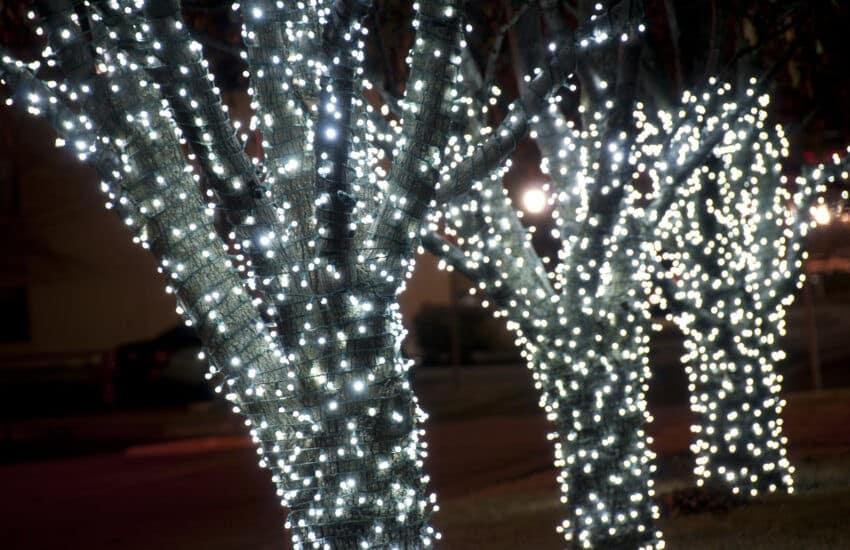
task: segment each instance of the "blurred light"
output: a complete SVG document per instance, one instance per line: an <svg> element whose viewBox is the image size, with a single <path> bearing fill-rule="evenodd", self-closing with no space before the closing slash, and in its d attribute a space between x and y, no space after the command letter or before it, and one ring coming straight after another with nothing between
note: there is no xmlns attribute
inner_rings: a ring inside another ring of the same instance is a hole
<svg viewBox="0 0 850 550"><path fill-rule="evenodd" d="M819 225L826 225L830 223L831 219L830 212L828 206L824 204L820 204L812 209L812 214L816 223Z"/></svg>
<svg viewBox="0 0 850 550"><path fill-rule="evenodd" d="M545 193L539 188L532 188L524 191L522 198L522 206L524 210L530 214L538 214L544 211L547 205L547 198Z"/></svg>

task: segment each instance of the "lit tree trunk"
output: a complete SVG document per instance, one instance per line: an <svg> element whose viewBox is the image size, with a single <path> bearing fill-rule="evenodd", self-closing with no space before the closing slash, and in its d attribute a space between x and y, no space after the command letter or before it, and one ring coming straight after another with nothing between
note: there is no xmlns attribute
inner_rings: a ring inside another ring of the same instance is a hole
<svg viewBox="0 0 850 550"><path fill-rule="evenodd" d="M696 459L695 472L699 486L728 487L735 494L743 493L751 496L780 489L791 491L793 470L786 455L786 439L783 435L780 415L784 400L780 397L781 379L774 366L780 355L762 342L762 338L777 339L780 335L769 327L759 328L749 319L743 323L707 327L705 331L690 327L685 342L687 353L684 358L689 381L690 407L700 420L694 427L696 438L692 446ZM741 332L756 334L747 338L740 338Z"/></svg>
<svg viewBox="0 0 850 550"><path fill-rule="evenodd" d="M544 393L543 404L556 429L551 436L556 442L556 466L559 470L559 483L568 514L560 529L576 547L621 548L642 548L655 546L659 534L652 527L658 511L652 500L654 493L649 475L654 471L653 458L645 431L645 386L648 375L648 336L642 312L625 310L620 303L621 310L601 321L596 317L575 319L570 326L583 329L581 334L567 328L562 338L550 336L538 353L544 356L534 360L538 368L546 370L553 383Z"/></svg>
<svg viewBox="0 0 850 550"><path fill-rule="evenodd" d="M287 522L295 548L417 548L430 546L438 536L428 524L435 497L428 493L419 410L400 349L404 337L396 298L413 266L413 254L425 215L455 192L441 172L486 174L496 166L480 160L496 152L503 158L513 149L498 135L467 151L453 138L453 114L464 100L458 93L462 4L461 0L421 0L415 16L416 40L407 60L411 66L399 124L390 130L363 97L361 21L371 5L366 0L290 3L250 0L242 6L254 129L262 136L262 160L248 157L230 122L199 45L189 36L176 1L156 0L127 5L102 2L74 5L66 0L44 0L38 4L50 44L43 57L63 74L59 86L39 80L40 67L3 54L0 75L19 104L51 121L63 143L98 169L110 204L137 233L136 241L156 254L187 323L197 327L211 364L210 376L251 429L261 465L270 469L282 504L290 510ZM535 92L518 104L524 115L504 121L518 135L572 69L569 46L530 87Z"/></svg>

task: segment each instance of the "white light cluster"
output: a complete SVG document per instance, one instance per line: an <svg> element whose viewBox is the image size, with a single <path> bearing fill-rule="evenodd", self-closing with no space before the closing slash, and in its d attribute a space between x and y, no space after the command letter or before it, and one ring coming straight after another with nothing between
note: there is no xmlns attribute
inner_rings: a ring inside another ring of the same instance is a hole
<svg viewBox="0 0 850 550"><path fill-rule="evenodd" d="M743 90L739 101L733 101L730 87L711 81L703 94L687 94L678 113L647 114L639 101L635 106L617 104L607 83L599 81L600 110L590 113L579 107L582 123L569 122L561 113L560 96L551 97L549 110L532 120L531 133L543 155L542 168L553 181L545 186L555 224L552 236L561 242L559 262L550 273L531 246L530 235L500 184L509 163L476 183L463 202L458 201L432 224L427 247L442 259L440 264L468 275L496 316L505 318L530 366L547 418L555 424L556 464L569 517L560 528L567 540L579 547L664 547L661 535L652 528L658 510L652 503L654 466L643 424L650 419L645 407L651 306L673 302L670 288L687 287L692 299L677 317L693 352L685 358L691 380L692 406L703 418L695 444L698 478L718 477L737 494L791 487L793 469L786 458L779 414L783 401L778 395L781 379L772 366L783 357L777 341L784 329L784 311L799 277L807 219L799 216L814 194L802 178L793 197L777 167L788 146L781 129L766 129L764 109L769 101L754 90ZM673 220L676 216L713 217L729 225L710 238ZM696 182L721 179L725 187L722 204L695 191ZM719 256L729 261L713 279L689 259ZM718 282L727 290L738 289L738 296L725 301L714 298ZM612 129L610 120L627 106L633 116ZM692 319L713 318L712 331L700 333ZM748 186L730 192L730 181ZM454 242L436 236L442 229ZM721 331L730 339L721 343Z"/></svg>
<svg viewBox="0 0 850 550"><path fill-rule="evenodd" d="M724 135L705 162L690 173L677 191L676 199L659 224L655 249L663 267L659 275L670 307L668 315L684 332L686 353L682 358L688 377L691 408L699 420L693 427L696 483L730 488L733 494L755 496L763 492L793 491L793 467L789 463L780 415L784 402L780 395L782 376L775 367L786 357L779 344L785 329L785 312L802 280L803 240L809 226L807 210L814 193L812 186L799 177L792 188L783 171L783 159L787 157L789 145L781 127L768 125L767 96L762 96L739 117L723 126ZM730 85L719 85L702 95L685 94L682 110L699 113L693 123L702 124L712 104L719 104L724 112L738 109ZM675 115L664 116L663 134L683 148L698 148L688 124L678 124L678 134L672 134ZM650 172L660 186L675 163L670 162Z"/></svg>
<svg viewBox="0 0 850 550"><path fill-rule="evenodd" d="M552 91L565 83L572 94L575 52L630 45L644 27L599 3L571 46L553 44L550 70L533 70L524 93L495 130L483 122L488 109L473 92L462 64L461 3L457 0L424 0L414 3L416 38L407 59L411 69L403 101L376 111L364 98L371 84L363 78L365 0L248 1L233 8L242 12L253 129L261 133L262 158L249 158L238 140L198 44L187 35L177 4L170 0L57 3L43 19L50 41L42 63L25 64L3 54L0 75L27 109L52 121L62 145L99 169L108 203L137 234L136 241L153 251L186 320L199 330L219 390L251 429L261 465L271 470L296 548L415 548L431 546L439 536L427 522L436 498L428 493L421 411L410 387L397 299L413 267L413 248L431 209L453 199L442 220L457 242L436 245L449 265L470 274L517 335L551 422L562 494L569 515L559 530L576 547L664 548L655 520L651 441L645 432L650 302L658 296L656 256L668 252L680 267L691 260L670 230L673 222L687 225L690 201L710 174L751 182L767 195L722 195L756 225L735 225L719 202L709 211L738 229L727 235L761 247L753 266L772 266L780 278L769 284L748 272L744 290L766 303L765 292L785 306L780 280L794 280L799 243L786 231L794 221L776 207L783 195L762 189L769 162L737 167L740 141L763 121L756 113L741 121L738 106L687 101L683 113L652 124L640 108L616 104L608 77L594 79L595 93L606 99L578 125L566 120ZM557 269L549 273L500 184L515 143L530 128L541 147L552 184L545 186L561 247ZM778 305L763 319L745 313L740 349L747 353L764 336L772 347L783 326ZM763 365L779 357L767 347L751 356L769 384L760 406L775 412L781 402L774 394L780 378ZM782 221L785 259L775 262L755 232ZM777 422L758 420L772 450L782 443ZM760 158L771 160L779 145L759 128ZM683 320L697 351L716 342ZM64 70L65 80L42 82L35 77L43 67ZM783 484L788 466L779 450L773 466ZM648 193L637 184L640 173L649 173L657 187ZM730 165L722 169L705 164L706 150ZM726 468L735 484L752 472ZM722 440L740 450L738 433ZM704 296L718 318L723 306Z"/></svg>
<svg viewBox="0 0 850 550"><path fill-rule="evenodd" d="M850 189L847 188L847 184L850 180L850 145L840 154L834 153L829 162L809 167L802 175L813 184L820 184L819 193L814 204L810 209L810 213L816 226L823 226L830 225L834 220L846 224L850 219L850 211L847 210L850 203ZM837 196L831 201L827 200L825 194L831 188Z"/></svg>

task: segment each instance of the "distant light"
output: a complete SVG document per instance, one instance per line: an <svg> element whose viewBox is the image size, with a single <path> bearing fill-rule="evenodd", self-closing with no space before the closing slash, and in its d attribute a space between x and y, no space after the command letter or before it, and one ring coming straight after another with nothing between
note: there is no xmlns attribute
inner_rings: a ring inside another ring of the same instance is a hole
<svg viewBox="0 0 850 550"><path fill-rule="evenodd" d="M544 211L547 205L547 196L540 188L532 188L524 191L522 198L522 206L524 210L530 214L538 214Z"/></svg>
<svg viewBox="0 0 850 550"><path fill-rule="evenodd" d="M816 223L819 225L826 225L830 223L831 219L831 215L828 206L824 204L820 204L812 209L812 214Z"/></svg>

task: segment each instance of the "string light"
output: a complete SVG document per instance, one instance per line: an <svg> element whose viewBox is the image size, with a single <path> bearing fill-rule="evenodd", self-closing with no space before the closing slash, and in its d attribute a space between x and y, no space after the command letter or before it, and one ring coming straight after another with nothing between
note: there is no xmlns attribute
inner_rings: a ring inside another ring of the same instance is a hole
<svg viewBox="0 0 850 550"><path fill-rule="evenodd" d="M271 470L295 548L406 548L431 546L439 537L427 520L437 506L422 467L428 453L420 423L426 418L410 387L397 299L414 267L413 252L429 214L458 240L456 246L427 232L424 242L450 265L472 275L516 333L550 421L566 518L560 529L567 541L582 547L664 548L660 533L654 529L653 455L645 432L650 303L658 297L659 274L658 255L680 268L691 259L670 227L688 224L688 197L699 195L703 181L746 179L761 190L761 161L750 164L754 180L738 174L740 131L733 130L744 112L743 134L764 121L758 109L715 101L726 92L721 85L697 103L686 98L680 116L661 114L652 124L639 103L606 101L581 129L560 115L558 90L577 91L570 78L579 52L633 45L645 27L599 4L573 38L551 42L549 66L532 71L502 124L492 129L480 119L489 109L468 88L460 0L423 0L414 3L416 37L407 59L410 69L404 100L376 111L365 99L363 18L371 5L365 0L248 1L232 7L242 15L252 120L248 128L261 134L262 158L250 158L237 138L198 42L192 41L175 0L55 2L44 5L37 34L50 37L40 62L24 63L3 52L0 75L16 101L57 128L57 144L98 168L107 202L136 233L135 241L155 254L187 324L199 331L217 390L243 416L257 447L259 465ZM548 273L500 184L517 141L530 129L544 152L543 168L553 180L540 190L548 199L562 248L557 269ZM700 472L732 473L728 484L750 490L771 483L791 487L777 420L757 418L765 443L743 444L751 456L768 456L766 475L723 465L710 440ZM777 305L765 319L744 313L741 338L773 338L782 331L782 309ZM773 351L756 358L771 395L745 411L754 418L779 409L778 377L764 366ZM799 243L783 231L786 255L772 263L785 281L795 281ZM679 318L700 361L714 341L685 316ZM776 194L749 218L794 225L776 206L788 197ZM760 160L788 146L759 131ZM782 285L747 279L746 292L778 292ZM732 223L743 247L761 227ZM729 191L723 200L745 210L753 196ZM740 448L739 434L725 430L720 449ZM592 83L603 98L617 90L606 77ZM648 173L656 187L648 194L635 183L637 174ZM61 69L62 82L39 80L42 69ZM710 154L724 166L713 170L703 165Z"/></svg>
<svg viewBox="0 0 850 550"><path fill-rule="evenodd" d="M745 273L724 272L723 288L759 289L770 297L773 309L752 306L752 298L732 297L719 305L706 299L690 301L677 318L694 353L684 358L691 378L692 406L703 418L695 445L698 481L716 475L736 494L792 488L793 468L787 460L779 415L783 402L778 395L781 378L772 367L783 355L777 346L784 327L784 311L799 277L808 203L814 195L813 184L798 180L799 192L791 197L777 171L777 157L787 155L787 141L778 127L773 135L764 129L768 99L752 89L743 90L741 102L731 101L731 88L712 80L704 94L685 94L680 112L648 115L638 101L629 122L611 132L612 109L626 107L604 97L599 101L607 110L587 115L584 129L562 117L556 98L549 109L532 123L532 134L543 154L542 170L553 179L546 187L556 227L551 234L562 243L558 266L551 273L530 245L530 236L501 187L501 177L510 165L472 184L469 196L434 220L424 243L447 266L465 273L476 283L474 288L515 333L541 395L541 405L555 426L556 464L568 515L560 530L568 541L582 547L664 547L662 536L651 527L658 510L651 504L653 463L642 423L651 419L645 408L651 306L673 302L666 279L714 293L717 282L688 262L676 261L706 243L671 221L678 211L695 217L706 208L713 214L719 208L693 190L695 180L717 180L719 162L729 174L722 181L748 182L749 192L726 192L730 210L722 220L742 224L717 230L712 239L740 238L733 254L735 264L751 270ZM736 335L723 342L713 333L704 338L687 319L711 317ZM719 313L724 305L739 307L734 317ZM618 463L605 462L605 456L629 457ZM647 191L640 180L648 175L653 187ZM721 247L708 244L705 254L715 254ZM738 368L743 375L734 380L728 374ZM452 237L453 243L438 236L440 229ZM611 518L631 518L618 526ZM763 339L756 347L741 342ZM748 322L730 325L729 318Z"/></svg>
<svg viewBox="0 0 850 550"><path fill-rule="evenodd" d="M514 332L540 394L540 404L555 429L548 437L553 441L560 489L567 516L558 529L572 548L664 548L661 534L653 524L659 513L654 503L653 456L644 426L649 419L645 402L648 377L649 312L643 296L651 282L643 260L646 251L633 245L643 217L642 194L632 187L634 137L612 124L613 106L591 118L592 124L581 132L560 113L561 96L547 96L541 112L526 121L544 153L543 171L553 179L543 187L558 228L552 234L562 242L558 268L550 273L532 247L528 231L500 183L511 162L500 163L498 171L468 174L462 170L447 171L454 180L470 177L470 193L435 216L423 243L447 265L466 274L476 283L473 289ZM599 4L590 20L576 32L578 49L608 47L611 36L619 39L609 47L628 46L640 32L631 18L618 19ZM466 122L471 137L477 132L485 144L511 129L492 129L474 117ZM531 84L547 71L534 69L524 81ZM437 232L442 228L453 240L442 239ZM575 85L567 79L566 92L575 92ZM470 137L471 147L483 148ZM600 82L600 90L612 88ZM470 109L474 115L483 109Z"/></svg>
<svg viewBox="0 0 850 550"><path fill-rule="evenodd" d="M697 484L729 488L733 494L751 496L782 489L792 493L794 469L788 459L780 414L785 401L779 395L782 379L775 367L785 356L779 341L785 330L785 311L793 299L793 291L802 284L803 239L808 229L808 206L814 196L814 187L800 177L795 194L782 172L789 145L781 126L768 127L766 94L741 117L731 123L709 159L689 175L686 182L677 189L677 198L662 219L655 247L664 270L659 272L665 300L670 302L668 317L682 329L686 353L682 358L688 377L691 408L699 420L692 428L696 438L691 447L695 455ZM687 134L672 135L671 115L663 114L666 125L660 132L674 143L689 140ZM686 93L682 103L699 106L707 103L706 98ZM667 165L651 171L655 183L665 180ZM717 95L731 95L729 85L718 85ZM731 97L721 108L727 110L735 108Z"/></svg>
<svg viewBox="0 0 850 550"><path fill-rule="evenodd" d="M178 312L199 332L217 389L245 419L257 447L259 464L271 470L295 548L429 548L439 536L427 522L436 505L422 467L427 453L420 423L425 417L410 389L407 362L400 351L404 336L396 298L413 266L413 241L432 196L450 128L442 122L452 107L461 39L460 4L453 0L425 0L415 4L417 37L409 56L411 71L401 123L384 133L382 119L363 99L364 17L370 3L357 0L287 2L249 1L232 7L242 15L252 110L250 129L261 132L263 158L249 158L237 138L200 47L187 33L176 1L73 3L56 0L40 13L50 43L43 53L46 66L63 70L63 83L51 87L37 78L39 68L2 55L2 78L29 112L49 118L59 134L58 142L99 169L108 203L137 234L136 241L154 252L178 302ZM393 170L385 172L386 144L393 144Z"/></svg>

